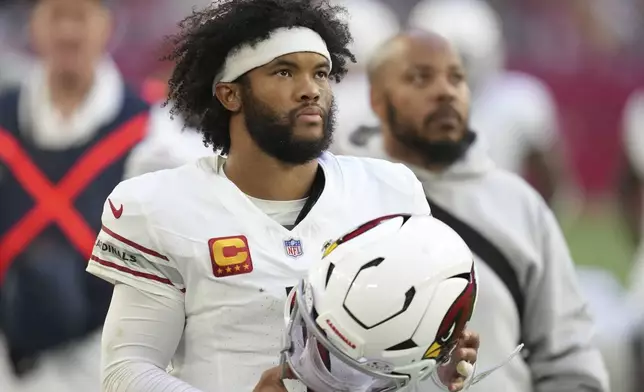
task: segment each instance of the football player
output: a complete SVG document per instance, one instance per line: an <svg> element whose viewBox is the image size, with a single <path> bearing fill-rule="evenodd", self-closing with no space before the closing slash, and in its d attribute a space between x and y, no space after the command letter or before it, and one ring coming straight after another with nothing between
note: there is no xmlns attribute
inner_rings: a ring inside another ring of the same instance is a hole
<svg viewBox="0 0 644 392"><path fill-rule="evenodd" d="M159 171L126 180L116 187L105 202L99 234L87 271L116 285L103 332L103 390L112 392L187 391L251 391L264 371L278 363L284 329L283 305L288 293L306 273L325 242L372 218L396 213L425 214L431 213L418 179L405 166L378 160L338 157L324 152L332 138L334 111L330 80L339 81L346 72L346 62L355 60L346 46L352 41L347 27L340 17L343 10L324 1L296 0L222 0L184 20L171 59L177 63L169 84L173 113L194 120L205 141L224 155L215 154L179 168ZM441 375L441 383L452 390L460 390L464 384L454 365L478 345L478 338L470 333L459 341L454 360ZM303 385L294 380L291 390L304 390ZM165 370L172 359L170 374Z"/></svg>

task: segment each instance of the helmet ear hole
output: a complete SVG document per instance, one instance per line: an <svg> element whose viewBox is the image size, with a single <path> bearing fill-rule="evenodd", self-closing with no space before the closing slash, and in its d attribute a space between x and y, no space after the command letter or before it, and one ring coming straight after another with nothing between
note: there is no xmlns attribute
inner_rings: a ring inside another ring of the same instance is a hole
<svg viewBox="0 0 644 392"><path fill-rule="evenodd" d="M329 268L328 266L325 282L325 290L328 285L328 283L335 267L335 264L331 263L329 263Z"/></svg>

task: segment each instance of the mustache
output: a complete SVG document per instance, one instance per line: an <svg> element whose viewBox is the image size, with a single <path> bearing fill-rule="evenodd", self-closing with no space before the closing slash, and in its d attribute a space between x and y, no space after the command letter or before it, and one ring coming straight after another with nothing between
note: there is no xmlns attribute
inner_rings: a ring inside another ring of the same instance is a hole
<svg viewBox="0 0 644 392"><path fill-rule="evenodd" d="M321 106L317 104L304 104L290 111L289 110L288 117L292 124L293 123L295 122L297 118L297 114L301 111L308 108L316 108L320 110L322 114L322 118L325 123L328 118L329 114L329 110L325 109Z"/></svg>
<svg viewBox="0 0 644 392"><path fill-rule="evenodd" d="M445 118L456 118L459 123L462 124L464 123L464 119L456 109L449 103L445 103L440 105L435 111L427 115L424 120L423 123L424 126L428 126L435 122Z"/></svg>

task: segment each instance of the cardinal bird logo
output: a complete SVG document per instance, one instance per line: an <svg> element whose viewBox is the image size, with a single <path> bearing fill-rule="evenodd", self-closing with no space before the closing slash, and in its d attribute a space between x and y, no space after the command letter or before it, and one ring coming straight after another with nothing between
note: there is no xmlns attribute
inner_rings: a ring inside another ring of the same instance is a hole
<svg viewBox="0 0 644 392"><path fill-rule="evenodd" d="M473 312L477 294L477 280L475 270L473 265L469 277L469 281L463 291L455 300L443 319L439 327L436 340L430 346L424 354L423 359L435 359L439 361L449 355L456 344L467 323L470 319Z"/></svg>

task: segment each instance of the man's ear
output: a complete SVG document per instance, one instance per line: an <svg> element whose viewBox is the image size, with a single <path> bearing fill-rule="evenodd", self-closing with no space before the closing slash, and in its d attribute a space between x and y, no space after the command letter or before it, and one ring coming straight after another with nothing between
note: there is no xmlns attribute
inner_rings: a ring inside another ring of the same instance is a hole
<svg viewBox="0 0 644 392"><path fill-rule="evenodd" d="M373 83L370 87L370 104L373 111L377 116L381 122L385 122L387 119L387 113L386 98L383 90L381 86L375 86Z"/></svg>
<svg viewBox="0 0 644 392"><path fill-rule="evenodd" d="M218 83L215 87L215 95L222 105L228 110L234 113L236 113L240 111L242 107L242 103L239 84L233 83Z"/></svg>

